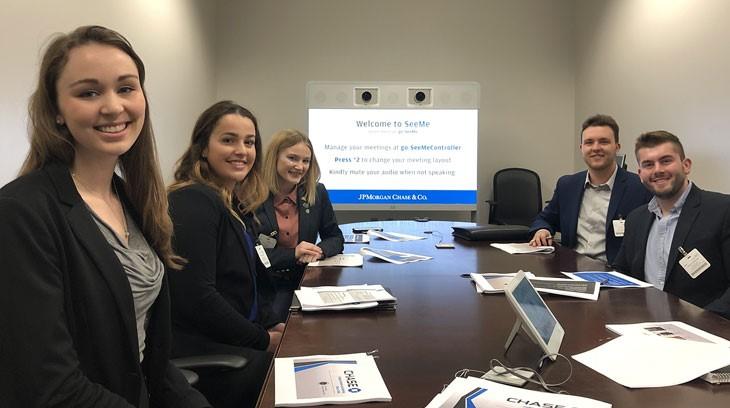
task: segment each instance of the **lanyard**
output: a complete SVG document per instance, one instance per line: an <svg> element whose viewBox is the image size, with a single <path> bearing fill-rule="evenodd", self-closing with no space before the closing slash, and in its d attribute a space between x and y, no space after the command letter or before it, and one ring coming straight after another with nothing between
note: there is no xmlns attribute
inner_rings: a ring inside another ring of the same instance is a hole
<svg viewBox="0 0 730 408"><path fill-rule="evenodd" d="M251 237L248 232L244 229L243 233L247 255L248 255L249 267L250 272L253 284L253 293L254 297L251 308L248 318L249 321L255 321L257 317L258 313L258 297L257 292L256 271L255 256L254 252L253 241Z"/></svg>

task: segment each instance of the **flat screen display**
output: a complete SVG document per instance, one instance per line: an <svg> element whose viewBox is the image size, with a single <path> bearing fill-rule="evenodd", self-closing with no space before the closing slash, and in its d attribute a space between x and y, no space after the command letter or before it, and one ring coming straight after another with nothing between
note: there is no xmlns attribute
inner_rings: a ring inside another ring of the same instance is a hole
<svg viewBox="0 0 730 408"><path fill-rule="evenodd" d="M462 209L475 209L477 201L477 163L478 109L353 109L309 108L309 134L322 172L321 181L326 185L332 202L336 208L347 209L365 209L369 206L396 208L418 206L436 208L452 206Z"/></svg>

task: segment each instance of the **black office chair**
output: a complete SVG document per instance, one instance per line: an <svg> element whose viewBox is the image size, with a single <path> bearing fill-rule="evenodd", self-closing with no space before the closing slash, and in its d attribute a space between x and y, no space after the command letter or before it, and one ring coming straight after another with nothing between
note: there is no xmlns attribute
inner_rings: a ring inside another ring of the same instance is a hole
<svg viewBox="0 0 730 408"><path fill-rule="evenodd" d="M246 358L236 355L199 355L201 356L184 357L171 359L171 362L182 372L189 384L193 385L199 381L199 375L193 370L198 369L212 368L231 369L236 369L244 367L249 362Z"/></svg>
<svg viewBox="0 0 730 408"><path fill-rule="evenodd" d="M489 205L489 223L503 225L520 225L527 226L531 225L537 215L541 210L543 205L540 179L538 174L532 170L521 168L506 168L496 172L493 179L493 200L485 200Z"/></svg>

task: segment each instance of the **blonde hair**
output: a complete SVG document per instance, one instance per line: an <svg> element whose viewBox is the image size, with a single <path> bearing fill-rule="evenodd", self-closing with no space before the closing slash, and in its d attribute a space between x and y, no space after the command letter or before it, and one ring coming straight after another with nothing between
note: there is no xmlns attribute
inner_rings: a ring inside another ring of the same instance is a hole
<svg viewBox="0 0 730 408"><path fill-rule="evenodd" d="M57 82L68 60L70 51L77 47L93 43L115 47L128 55L136 66L145 100L145 118L139 136L131 148L119 157L118 165L122 172L124 189L132 206L141 216L142 230L146 238L168 267L180 270L183 260L174 254L171 244L172 224L168 212L168 206L151 124L148 99L144 88L145 66L127 39L115 31L101 26L82 26L67 34L59 34L54 37L46 49L42 60L36 89L31 97L28 108L29 118L30 148L20 171L20 176L53 162L58 162L70 167L75 160L75 145L71 134L66 126L55 122L60 111L58 105Z"/></svg>
<svg viewBox="0 0 730 408"><path fill-rule="evenodd" d="M263 177L270 191L275 194L282 193L277 169L278 158L281 151L303 142L311 152L311 159L309 168L303 179L302 184L304 190L304 194L303 198L310 206L315 204L316 198L316 190L321 174L311 141L304 133L294 129L285 129L279 131L272 136L272 139L267 148L263 163Z"/></svg>
<svg viewBox="0 0 730 408"><path fill-rule="evenodd" d="M219 101L204 111L197 120L192 133L190 145L177 162L177 167L174 173L174 181L167 190L171 192L186 186L196 183L207 185L217 191L225 204L235 217L239 218L232 206L232 195L235 193L241 204L240 210L242 214L252 214L268 197L268 190L261 176L261 165L260 160L255 159L251 170L242 182L236 184L235 191L229 191L220 180L207 161L202 155L208 144L214 129L222 117L229 114L237 114L252 121L255 131L255 149L258 156L262 150L262 146L259 128L255 116L247 109L231 101Z"/></svg>

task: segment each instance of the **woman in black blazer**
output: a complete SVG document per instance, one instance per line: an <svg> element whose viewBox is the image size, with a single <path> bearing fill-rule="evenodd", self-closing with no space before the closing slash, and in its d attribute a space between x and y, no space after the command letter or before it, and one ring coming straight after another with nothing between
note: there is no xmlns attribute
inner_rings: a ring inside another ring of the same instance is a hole
<svg viewBox="0 0 730 408"><path fill-rule="evenodd" d="M195 125L190 146L179 161L175 174L175 181L169 189L170 212L174 226L174 249L187 260L184 270L170 278L173 315L173 356L178 357L206 354L237 354L247 358L248 364L240 370L202 372L197 386L216 407L245 407L254 406L271 360L270 351L275 351L284 328L272 314L269 301L270 286L266 285L266 276L257 274L258 258L254 249L254 240L234 208L246 209L248 205L257 205L265 199L267 192L258 174L259 165L256 157L261 145L256 119L248 110L230 101L223 101L215 104L202 113Z"/></svg>
<svg viewBox="0 0 730 408"><path fill-rule="evenodd" d="M257 240L266 250L271 266L269 270L276 290L274 309L280 316L285 317L292 300L293 292L298 286L307 263L335 255L343 251L344 237L338 225L325 185L319 183L320 171L312 145L308 137L297 130L287 129L278 132L273 136L265 154L263 166L263 175L270 192L268 199L257 209L255 218L249 218L249 223L257 235ZM318 235L321 240L315 245Z"/></svg>
<svg viewBox="0 0 730 408"><path fill-rule="evenodd" d="M104 27L86 26L52 40L44 54L38 85L29 105L31 145L19 178L0 189L0 227L1 245L0 300L0 405L6 407L210 407L202 395L193 389L168 360L170 323L167 277L163 264L174 270L181 265L170 246L171 225L157 161L144 88L145 71L143 63L123 36ZM123 177L114 175L117 167Z"/></svg>

